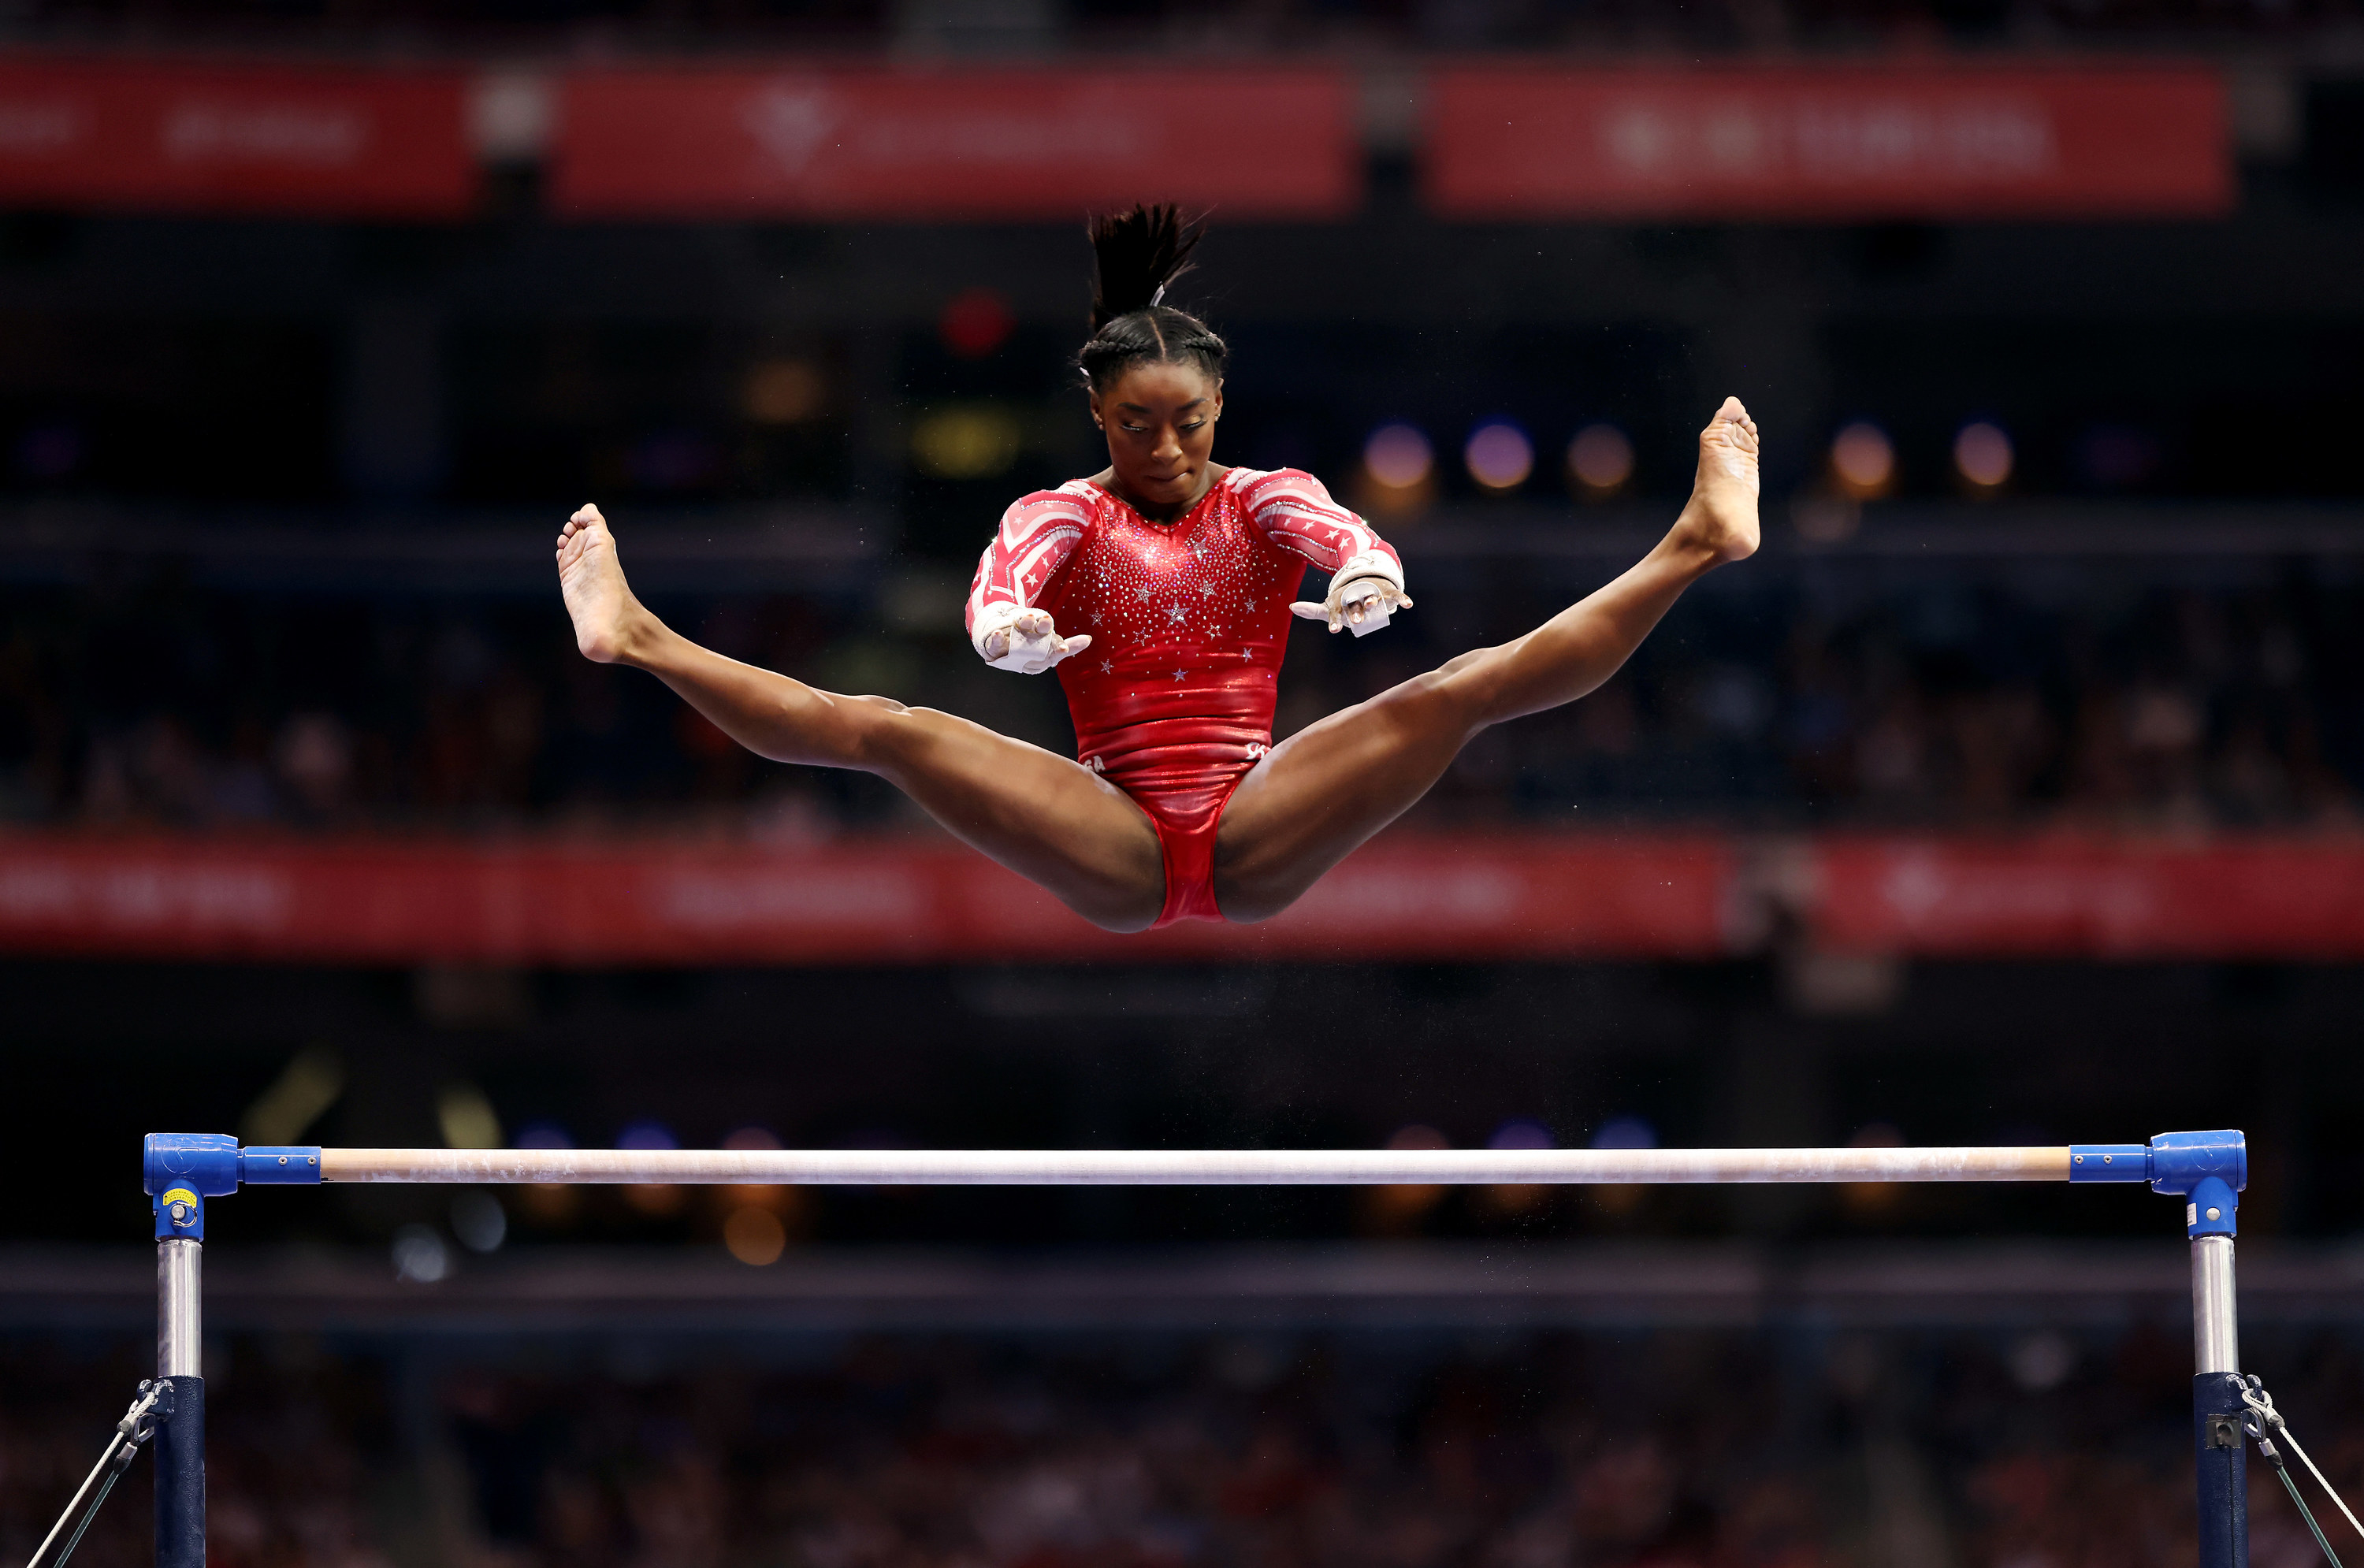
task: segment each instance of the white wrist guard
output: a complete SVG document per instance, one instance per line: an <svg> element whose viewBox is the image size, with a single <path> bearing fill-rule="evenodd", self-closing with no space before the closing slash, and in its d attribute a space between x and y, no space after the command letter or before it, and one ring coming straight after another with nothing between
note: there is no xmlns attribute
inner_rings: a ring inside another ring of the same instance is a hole
<svg viewBox="0 0 2364 1568"><path fill-rule="evenodd" d="M980 657L998 667L1008 667L1006 654L1003 661L996 661L986 652L987 639L995 634L1009 632L1018 617L1027 613L1027 606L997 602L980 608L971 630L971 643ZM1011 637L1013 651L1016 639Z"/></svg>
<svg viewBox="0 0 2364 1568"><path fill-rule="evenodd" d="M1398 562L1377 552L1360 552L1341 562L1333 574L1333 595L1338 584L1349 584L1358 579L1376 578L1385 582L1400 593L1405 587L1403 573Z"/></svg>
<svg viewBox="0 0 2364 1568"><path fill-rule="evenodd" d="M973 646L991 667L1025 674L1038 674L1058 662L1060 639L1054 628L1044 636L1029 638L1015 629L1016 620L1031 612L1028 607L998 603L981 611L972 630ZM987 652L987 639L998 633L1007 636L1007 651L998 659Z"/></svg>
<svg viewBox="0 0 2364 1568"><path fill-rule="evenodd" d="M1366 609L1361 620L1345 619L1346 628L1358 639L1383 628L1389 624L1393 606L1388 596L1382 592L1377 607ZM1394 587L1384 579L1361 578L1353 583L1335 586L1329 596L1328 606L1334 611L1368 594L1372 585L1382 584Z"/></svg>

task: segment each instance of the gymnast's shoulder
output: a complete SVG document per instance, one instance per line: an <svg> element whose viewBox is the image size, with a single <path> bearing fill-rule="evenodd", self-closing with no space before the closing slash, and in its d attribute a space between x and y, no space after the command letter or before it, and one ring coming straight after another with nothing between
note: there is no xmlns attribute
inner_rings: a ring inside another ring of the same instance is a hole
<svg viewBox="0 0 2364 1568"><path fill-rule="evenodd" d="M1005 527L1014 525L1023 531L1032 531L1035 528L1065 522L1087 527L1097 515L1098 487L1086 479L1072 480L1054 489L1040 490L1025 494L1010 503L1004 515Z"/></svg>

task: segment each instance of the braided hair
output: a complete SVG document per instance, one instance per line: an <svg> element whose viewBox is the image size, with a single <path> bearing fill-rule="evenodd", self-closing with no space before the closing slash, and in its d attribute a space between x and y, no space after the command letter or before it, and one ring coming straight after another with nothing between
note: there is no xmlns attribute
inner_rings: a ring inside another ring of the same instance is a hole
<svg viewBox="0 0 2364 1568"><path fill-rule="evenodd" d="M1194 363L1211 380L1221 381L1229 353L1223 339L1196 316L1161 303L1165 289L1194 265L1189 259L1205 230L1203 219L1185 220L1172 204L1137 205L1130 212L1095 217L1087 226L1097 261L1092 314L1094 334L1079 352L1076 364L1093 391L1104 394L1125 370L1137 363Z"/></svg>

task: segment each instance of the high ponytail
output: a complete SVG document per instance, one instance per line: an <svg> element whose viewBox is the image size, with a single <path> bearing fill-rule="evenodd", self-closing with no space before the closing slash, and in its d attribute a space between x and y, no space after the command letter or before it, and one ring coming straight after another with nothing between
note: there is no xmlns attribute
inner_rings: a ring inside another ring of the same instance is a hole
<svg viewBox="0 0 2364 1568"><path fill-rule="evenodd" d="M1087 226L1096 261L1092 312L1093 336L1079 353L1077 365L1093 389L1104 391L1125 367L1136 362L1194 362L1212 379L1221 380L1229 353L1223 340L1198 317L1161 302L1164 290L1195 265L1189 258L1205 232L1203 219L1185 220L1175 205L1137 205L1131 212L1096 216Z"/></svg>
<svg viewBox="0 0 2364 1568"><path fill-rule="evenodd" d="M1149 309L1165 287L1194 266L1189 258L1205 231L1203 220L1184 221L1174 204L1138 205L1129 213L1100 215L1090 219L1087 229L1095 252L1096 270L1091 324L1096 334L1115 318Z"/></svg>

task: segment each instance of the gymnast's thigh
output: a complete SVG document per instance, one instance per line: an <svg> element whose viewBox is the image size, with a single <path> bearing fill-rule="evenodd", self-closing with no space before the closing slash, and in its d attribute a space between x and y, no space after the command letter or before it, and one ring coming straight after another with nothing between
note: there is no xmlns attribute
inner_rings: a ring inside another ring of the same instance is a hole
<svg viewBox="0 0 2364 1568"><path fill-rule="evenodd" d="M1216 840L1214 882L1217 902L1227 919L1248 924L1280 913L1350 852L1412 806L1430 789L1480 725L1466 683L1448 666L1332 715L1279 744L1246 775L1225 806Z"/></svg>
<svg viewBox="0 0 2364 1568"><path fill-rule="evenodd" d="M1143 929L1155 921L1164 902L1164 870L1157 835L1146 813L1127 795L1089 769L1069 759L947 713L886 703L864 723L861 747L866 770L890 781L963 841L1048 890L1085 918L1111 930Z"/></svg>

